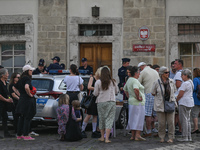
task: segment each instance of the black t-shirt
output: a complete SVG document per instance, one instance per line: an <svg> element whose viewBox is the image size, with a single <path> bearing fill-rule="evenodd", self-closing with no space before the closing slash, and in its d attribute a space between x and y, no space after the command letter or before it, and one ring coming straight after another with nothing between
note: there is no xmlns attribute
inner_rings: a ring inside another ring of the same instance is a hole
<svg viewBox="0 0 200 150"><path fill-rule="evenodd" d="M5 86L4 84L0 79L0 93L4 98L8 98L9 97L9 93L7 87L7 82Z"/></svg>
<svg viewBox="0 0 200 150"><path fill-rule="evenodd" d="M25 84L29 84L29 87L31 91L32 89L31 78L27 76L25 76L23 77L13 86L19 90L20 95L25 95L23 94L28 95L25 90Z"/></svg>
<svg viewBox="0 0 200 150"><path fill-rule="evenodd" d="M93 73L93 68L88 65L87 68L84 68L84 66L80 66L79 69L82 70L87 70L87 73L86 74L82 73L84 75L88 74L86 75L92 75Z"/></svg>

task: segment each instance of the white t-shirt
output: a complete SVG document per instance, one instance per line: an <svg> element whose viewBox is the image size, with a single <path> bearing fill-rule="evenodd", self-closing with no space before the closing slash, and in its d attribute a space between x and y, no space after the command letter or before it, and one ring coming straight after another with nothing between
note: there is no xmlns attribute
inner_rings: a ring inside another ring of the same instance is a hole
<svg viewBox="0 0 200 150"><path fill-rule="evenodd" d="M64 82L66 85L66 90L69 91L80 91L80 85L83 84L83 79L81 77L77 76L67 76L64 78Z"/></svg>
<svg viewBox="0 0 200 150"><path fill-rule="evenodd" d="M182 83L180 88L179 88L178 92L182 91L180 90L184 91L184 93L180 100L178 101L179 105L183 105L187 107L193 107L194 105L193 92L194 86L192 80L187 80L189 81L186 81Z"/></svg>
<svg viewBox="0 0 200 150"><path fill-rule="evenodd" d="M178 70L175 75L173 79L175 83L176 86L176 81L180 81L183 82L181 75L182 70ZM179 95L178 94L178 88L176 92L175 91L175 96ZM180 88L180 87L179 86L179 88Z"/></svg>

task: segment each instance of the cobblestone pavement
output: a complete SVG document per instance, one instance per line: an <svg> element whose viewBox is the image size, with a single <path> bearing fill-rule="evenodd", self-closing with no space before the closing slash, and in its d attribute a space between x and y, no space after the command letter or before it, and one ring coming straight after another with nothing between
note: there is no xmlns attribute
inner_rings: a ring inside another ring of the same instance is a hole
<svg viewBox="0 0 200 150"><path fill-rule="evenodd" d="M76 142L62 142L58 140L57 129L55 128L48 128L44 127L42 128L38 128L33 131L35 131L41 135L37 137L35 137L35 141L28 141L18 140L14 138L8 138L0 140L0 150L130 150L134 149L139 150L147 150L145 149L152 150L200 150L200 134L191 135L193 136L193 141L191 142L184 142L182 143L175 140L173 144L168 144L167 142L163 143L159 143L159 138L154 136L150 137L145 141L133 141L129 140L131 135L123 136L123 130L119 129L117 129L117 137L115 138L111 138L112 143L106 143L97 141L97 139L91 138L91 132L87 131L88 138L85 138L80 141Z"/></svg>

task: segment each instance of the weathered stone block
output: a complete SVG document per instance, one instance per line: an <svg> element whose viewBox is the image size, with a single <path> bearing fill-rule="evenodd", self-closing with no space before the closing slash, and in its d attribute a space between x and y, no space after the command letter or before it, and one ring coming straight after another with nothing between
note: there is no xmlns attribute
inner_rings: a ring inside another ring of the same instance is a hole
<svg viewBox="0 0 200 150"><path fill-rule="evenodd" d="M61 17L66 16L66 8L55 7L51 9L51 13L50 16L55 17L56 16L60 16Z"/></svg>
<svg viewBox="0 0 200 150"><path fill-rule="evenodd" d="M60 46L60 51L63 52L67 53L67 49L66 46Z"/></svg>
<svg viewBox="0 0 200 150"><path fill-rule="evenodd" d="M62 17L39 17L38 20L38 24L47 25L58 25L62 24Z"/></svg>
<svg viewBox="0 0 200 150"><path fill-rule="evenodd" d="M154 8L152 9L153 13L153 16L158 17L165 17L165 8Z"/></svg>
<svg viewBox="0 0 200 150"><path fill-rule="evenodd" d="M52 44L59 45L66 45L66 39L52 39Z"/></svg>
<svg viewBox="0 0 200 150"><path fill-rule="evenodd" d="M141 8L140 11L141 16L139 17L144 18L151 18L151 9L149 8Z"/></svg>
<svg viewBox="0 0 200 150"><path fill-rule="evenodd" d="M156 39L156 34L152 32L151 31L150 29L150 35L149 39Z"/></svg>
<svg viewBox="0 0 200 150"><path fill-rule="evenodd" d="M57 26L56 29L56 31L66 31L67 29L67 27L65 26Z"/></svg>
<svg viewBox="0 0 200 150"><path fill-rule="evenodd" d="M39 39L38 41L38 45L50 45L51 43L51 39Z"/></svg>
<svg viewBox="0 0 200 150"><path fill-rule="evenodd" d="M60 6L63 7L61 6L66 7L66 0L53 0L55 1L54 4L60 7Z"/></svg>
<svg viewBox="0 0 200 150"><path fill-rule="evenodd" d="M156 39L165 39L165 33L156 33Z"/></svg>
<svg viewBox="0 0 200 150"><path fill-rule="evenodd" d="M60 46L50 45L46 45L45 48L45 52L55 52L56 50L56 52L60 51Z"/></svg>
<svg viewBox="0 0 200 150"><path fill-rule="evenodd" d="M38 32L38 37L39 39L43 39L47 38L47 32Z"/></svg>
<svg viewBox="0 0 200 150"><path fill-rule="evenodd" d="M143 6L143 0L134 0L134 5L137 9L138 8Z"/></svg>
<svg viewBox="0 0 200 150"><path fill-rule="evenodd" d="M41 31L42 31L42 26L40 25L38 25L38 32Z"/></svg>
<svg viewBox="0 0 200 150"><path fill-rule="evenodd" d="M61 38L66 38L66 32L61 32Z"/></svg>
<svg viewBox="0 0 200 150"><path fill-rule="evenodd" d="M130 32L131 30L131 28L129 27L124 27L124 30L122 31L126 32Z"/></svg>
<svg viewBox="0 0 200 150"><path fill-rule="evenodd" d="M152 0L152 6L157 7L165 7L165 1L167 0Z"/></svg>
<svg viewBox="0 0 200 150"><path fill-rule="evenodd" d="M124 9L124 18L139 18L140 17L140 13L139 9Z"/></svg>
<svg viewBox="0 0 200 150"><path fill-rule="evenodd" d="M153 28L153 32L165 32L165 26L154 26Z"/></svg>
<svg viewBox="0 0 200 150"><path fill-rule="evenodd" d="M55 31L55 26L53 25L43 25L42 28L43 31Z"/></svg>
<svg viewBox="0 0 200 150"><path fill-rule="evenodd" d="M124 0L124 7L133 7L134 5L134 0Z"/></svg>
<svg viewBox="0 0 200 150"><path fill-rule="evenodd" d="M139 27L135 26L131 27L131 32L137 32L138 34L139 30Z"/></svg>
<svg viewBox="0 0 200 150"><path fill-rule="evenodd" d="M48 38L59 38L60 36L59 37L59 32L48 32Z"/></svg>
<svg viewBox="0 0 200 150"><path fill-rule="evenodd" d="M125 17L124 22L124 26L131 26L135 25L135 20L132 18L128 18L126 19Z"/></svg>
<svg viewBox="0 0 200 150"><path fill-rule="evenodd" d="M66 25L66 17L62 17L62 25Z"/></svg>
<svg viewBox="0 0 200 150"><path fill-rule="evenodd" d="M54 4L54 0L43 0L43 5L46 6L52 6Z"/></svg>
<svg viewBox="0 0 200 150"><path fill-rule="evenodd" d="M153 0L144 0L144 7L152 7L153 6L152 3L153 5Z"/></svg>
<svg viewBox="0 0 200 150"><path fill-rule="evenodd" d="M165 48L165 40L151 40L151 44L156 44L156 48Z"/></svg>
<svg viewBox="0 0 200 150"><path fill-rule="evenodd" d="M51 9L48 7L39 7L38 16L50 16L51 12Z"/></svg>
<svg viewBox="0 0 200 150"><path fill-rule="evenodd" d="M130 41L124 41L123 44L124 42L123 47L125 49L130 49L131 47Z"/></svg>
<svg viewBox="0 0 200 150"><path fill-rule="evenodd" d="M165 56L165 50L163 49L156 49L156 53L155 51L157 57L158 56L163 56L161 57Z"/></svg>
<svg viewBox="0 0 200 150"><path fill-rule="evenodd" d="M44 52L45 50L45 46L43 45L39 45L37 49L38 52Z"/></svg>
<svg viewBox="0 0 200 150"><path fill-rule="evenodd" d="M141 27L145 25L146 26L150 25L150 19L136 19L136 26L140 28Z"/></svg>
<svg viewBox="0 0 200 150"><path fill-rule="evenodd" d="M127 40L138 39L139 38L137 34L138 33L124 33L123 40Z"/></svg>
<svg viewBox="0 0 200 150"><path fill-rule="evenodd" d="M151 25L153 25L157 26L161 25L165 26L165 18L153 18L155 19L151 19Z"/></svg>
<svg viewBox="0 0 200 150"><path fill-rule="evenodd" d="M165 58L163 57L154 57L153 60L153 64L158 64L160 66L164 66L165 64Z"/></svg>
<svg viewBox="0 0 200 150"><path fill-rule="evenodd" d="M139 57L141 56L130 58L129 56L130 60L131 58L130 65L135 66L137 66L140 62L144 62L148 64L152 64L152 56L148 57L149 56L144 56L143 54L143 57Z"/></svg>

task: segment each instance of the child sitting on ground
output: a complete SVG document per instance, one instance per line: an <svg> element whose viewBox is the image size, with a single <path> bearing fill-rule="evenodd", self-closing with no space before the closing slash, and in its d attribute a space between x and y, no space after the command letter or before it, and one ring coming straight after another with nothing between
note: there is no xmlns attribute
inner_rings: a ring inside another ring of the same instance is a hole
<svg viewBox="0 0 200 150"><path fill-rule="evenodd" d="M68 121L69 117L69 110L70 112L69 105L69 96L66 94L62 94L62 96L61 94L59 98L58 105L59 106L56 110L57 114L58 127L59 125L58 129L58 133L60 136L60 140L63 141L64 141L64 136L66 133L66 125ZM75 115L74 109L72 107L72 119L77 121L81 121L83 119L81 118L77 118Z"/></svg>
<svg viewBox="0 0 200 150"><path fill-rule="evenodd" d="M80 127L81 130L81 123L82 117L81 113L80 109L81 111L80 102L78 100L74 100L73 102L72 100L72 105L74 109L76 117L79 118L81 118L80 122L79 120L78 123Z"/></svg>

